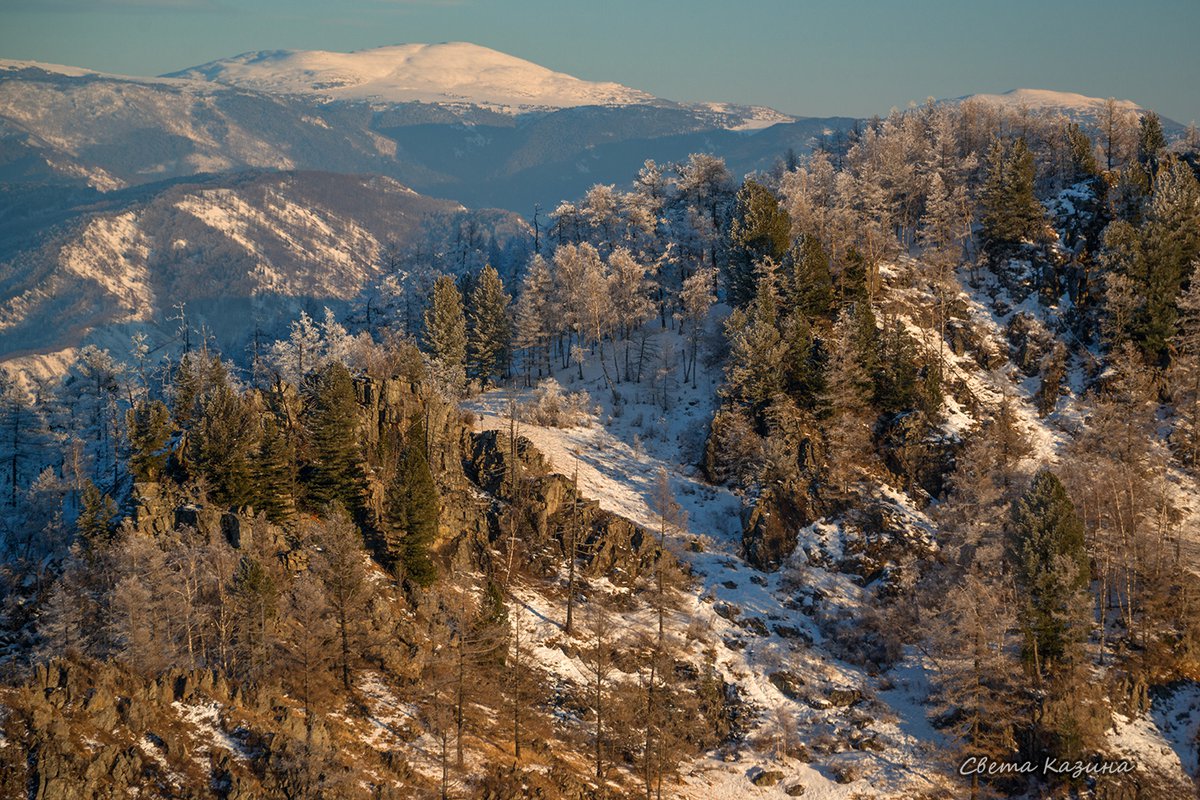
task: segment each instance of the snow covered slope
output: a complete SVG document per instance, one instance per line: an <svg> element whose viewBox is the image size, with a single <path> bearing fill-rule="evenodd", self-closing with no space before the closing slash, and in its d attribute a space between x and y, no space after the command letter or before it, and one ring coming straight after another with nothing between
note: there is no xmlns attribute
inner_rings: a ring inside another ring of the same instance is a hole
<svg viewBox="0 0 1200 800"><path fill-rule="evenodd" d="M1107 100L1075 93L1041 89L1018 88L1002 93L991 94L987 93L975 94L961 99L973 99L1009 108L1014 110L1023 107L1031 109L1072 111L1083 114L1098 114L1105 106ZM1130 100L1117 100L1117 105L1120 110L1139 112L1145 110Z"/></svg>
<svg viewBox="0 0 1200 800"><path fill-rule="evenodd" d="M480 247L488 247L495 235L498 252L511 236L524 237L524 223L503 212L469 212L456 203L424 197L389 178L310 173L243 174L171 186L100 213L86 207L37 247L0 260L0 364L41 375L61 368L61 352L92 342L125 353L134 330L147 330L155 343L164 344L175 338L175 323L167 320L176 304L185 303L195 328L205 327L231 358L239 358L257 328L265 334L279 333L301 310L320 315L325 306L341 311L380 275L380 249L388 240L402 247L422 242L428 251L461 220L476 227Z"/></svg>
<svg viewBox="0 0 1200 800"><path fill-rule="evenodd" d="M368 100L388 102L464 103L506 111L598 105L624 105L656 102L655 96L616 83L585 81L483 46L462 42L432 44L402 44L347 53L287 50L251 52L173 73L169 77L200 78L270 93L311 95L340 100Z"/></svg>
<svg viewBox="0 0 1200 800"><path fill-rule="evenodd" d="M980 93L945 101L955 103L970 101L983 103L1008 112L1024 110L1052 114L1061 114L1082 123L1097 124L1105 112L1107 100L1078 93L1043 89L1020 88L1001 93ZM1116 107L1120 113L1140 116L1146 113L1147 109L1128 99L1116 99ZM1161 121L1165 132L1169 137L1183 134L1186 127L1173 120L1163 117Z"/></svg>

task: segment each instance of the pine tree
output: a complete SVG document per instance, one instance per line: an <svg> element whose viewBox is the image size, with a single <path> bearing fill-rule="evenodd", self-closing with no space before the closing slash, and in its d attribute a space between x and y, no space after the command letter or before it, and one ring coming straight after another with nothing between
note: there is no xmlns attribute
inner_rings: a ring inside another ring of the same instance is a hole
<svg viewBox="0 0 1200 800"><path fill-rule="evenodd" d="M782 207L777 196L768 187L750 177L744 183L736 198L729 236L731 253L727 281L730 301L735 307L745 305L755 296L757 279L757 264L764 259L771 259L777 263L782 259L789 246L791 222L788 213Z"/></svg>
<svg viewBox="0 0 1200 800"><path fill-rule="evenodd" d="M512 328L509 316L510 295L506 294L499 273L489 265L484 268L472 293L468 345L471 367L474 374L485 386L490 385L494 377L503 377L508 369L511 348Z"/></svg>
<svg viewBox="0 0 1200 800"><path fill-rule="evenodd" d="M88 553L94 553L112 541L114 530L114 521L117 515L116 505L109 495L101 493L94 483L88 481L84 487L81 500L82 506L76 521L77 538L83 542Z"/></svg>
<svg viewBox="0 0 1200 800"><path fill-rule="evenodd" d="M362 461L358 437L358 409L352 376L343 364L332 362L313 376L310 382L304 415L309 441L308 461L301 473L311 506L316 509L338 502L354 514L361 506Z"/></svg>
<svg viewBox="0 0 1200 800"><path fill-rule="evenodd" d="M229 507L240 507L250 503L254 493L251 457L258 445L259 428L256 413L230 385L221 384L206 403L189 441L192 469L204 479L211 496L217 503Z"/></svg>
<svg viewBox="0 0 1200 800"><path fill-rule="evenodd" d="M394 569L407 579L420 586L430 586L436 578L436 568L431 556L431 549L438 533L439 497L423 449L423 436L419 428L414 428L404 449L399 472L388 489L384 538L387 558Z"/></svg>
<svg viewBox="0 0 1200 800"><path fill-rule="evenodd" d="M442 275L437 280L434 287L432 304L425 314L426 340L434 358L446 372L447 380L453 388L464 383L467 352L467 333L462 296L452 276Z"/></svg>
<svg viewBox="0 0 1200 800"><path fill-rule="evenodd" d="M1077 641L1082 632L1079 625L1080 591L1091 580L1085 546L1083 525L1061 481L1051 471L1043 469L1036 474L1030 486L1014 506L1011 524L1012 555L1018 584L1025 597L1021 620L1026 639L1025 656L1038 674L1043 674L1057 661L1065 658L1072 642Z"/></svg>
<svg viewBox="0 0 1200 800"><path fill-rule="evenodd" d="M1007 146L998 139L994 140L988 152L988 170L981 197L984 246L994 259L1024 242L1038 239L1044 224L1044 210L1034 194L1034 168L1033 155L1022 137Z"/></svg>
<svg viewBox="0 0 1200 800"><path fill-rule="evenodd" d="M1099 174L1099 167L1096 161L1093 144L1090 138L1076 122L1068 122L1065 127L1065 132L1070 158L1071 170L1067 182L1074 184L1094 177Z"/></svg>
<svg viewBox="0 0 1200 800"><path fill-rule="evenodd" d="M288 432L271 413L263 417L258 449L253 465L254 507L265 513L269 520L277 524L285 524L291 521L296 511L296 485L297 477L295 444Z"/></svg>
<svg viewBox="0 0 1200 800"><path fill-rule="evenodd" d="M173 434L169 409L160 400L140 401L127 411L127 420L126 424L130 447L129 464L130 471L136 481L158 482L165 472L169 454L166 448Z"/></svg>
<svg viewBox="0 0 1200 800"><path fill-rule="evenodd" d="M1138 161L1149 176L1156 175L1160 155L1167 145L1159 115L1153 112L1148 112L1140 119L1137 149L1137 155Z"/></svg>
<svg viewBox="0 0 1200 800"><path fill-rule="evenodd" d="M796 239L783 257L782 266L782 276L783 293L791 313L801 313L811 320L827 320L832 312L834 301L833 283L829 257L816 235L804 234Z"/></svg>
<svg viewBox="0 0 1200 800"><path fill-rule="evenodd" d="M748 308L735 310L726 321L726 335L731 347L726 370L726 384L721 391L724 396L745 404L757 418L783 386L782 361L784 357L784 344L778 328L778 303L775 264L768 260L760 263L756 296Z"/></svg>
<svg viewBox="0 0 1200 800"><path fill-rule="evenodd" d="M1167 345L1174 331L1177 314L1176 301L1191 264L1200 254L1200 185L1190 167L1181 159L1171 157L1163 162L1156 177L1142 236L1144 262L1134 279L1140 284L1145 301L1144 310L1136 326L1140 345L1147 356L1161 363L1167 360Z"/></svg>

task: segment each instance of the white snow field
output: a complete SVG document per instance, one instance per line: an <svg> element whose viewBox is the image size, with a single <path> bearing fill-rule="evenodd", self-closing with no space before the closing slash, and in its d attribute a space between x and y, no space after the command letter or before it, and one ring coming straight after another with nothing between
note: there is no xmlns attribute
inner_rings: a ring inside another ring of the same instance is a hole
<svg viewBox="0 0 1200 800"><path fill-rule="evenodd" d="M370 100L395 103L410 102L468 103L498 109L563 108L587 105L625 105L655 101L653 95L615 83L586 81L492 49L465 42L430 44L404 44L374 48L350 53L288 50L251 52L205 64L171 75L177 77L204 79L272 93L313 94L337 100Z"/></svg>

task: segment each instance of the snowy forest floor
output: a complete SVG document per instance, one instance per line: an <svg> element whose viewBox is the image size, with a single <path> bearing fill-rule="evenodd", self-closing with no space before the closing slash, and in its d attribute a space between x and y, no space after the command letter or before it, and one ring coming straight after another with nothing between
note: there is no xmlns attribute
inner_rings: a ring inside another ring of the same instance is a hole
<svg viewBox="0 0 1200 800"><path fill-rule="evenodd" d="M759 573L741 558L742 497L704 481L698 468L722 375L700 362L695 387L681 380L684 344L676 330L654 328L650 342L658 377L672 371L676 379L617 383L611 391L593 353L580 378L576 365L554 371L565 392L588 391L598 411L593 425L554 429L520 421L519 433L532 441L558 473L570 476L577 468L581 492L609 511L655 530L653 492L659 469L667 470L676 499L687 514L686 526L669 537L671 548L698 580L680 595L667 632L688 657L701 664L707 652L755 720L739 743L708 754L683 768L684 785L672 787L671 795L683 798L786 797L786 790L803 783L808 798L897 797L944 793L944 740L926 719L930 664L913 650L885 674L871 674L839 657L840 637L874 612L854 577L836 570L847 533L836 521L821 521L800 531L796 556L777 573ZM1119 717L1109 739L1113 750L1136 759L1144 768L1197 775L1195 734L1200 721L1200 694L1192 685L1160 698L1148 714L1132 721ZM1056 463L1070 426L1078 425L1073 391L1046 420L1038 417L1032 401L1033 388L1010 364L993 372L982 371L969 356L955 357L947 351L953 370L977 398L991 405L1005 395L1012 398L1039 463ZM524 597L524 620L540 645L536 654L550 672L580 683L587 671L563 644L561 604L529 590ZM508 404L528 402L535 393L518 377L511 386L490 391L467 403L481 429L508 429ZM1002 319L993 309L986 284L963 294L973 326L1006 353ZM926 517L901 492L879 489L915 527L933 530ZM1180 504L1189 516L1181 530L1200 531L1196 490L1179 480ZM620 632L631 637L654 627L653 614L643 609L623 615ZM973 422L952 398L947 403L947 428L966 430ZM758 787L751 781L763 769L784 773L776 784ZM806 761L782 755L792 737L808 751ZM930 341L931 333L915 321L905 320L918 340ZM1187 555L1200 554L1198 537Z"/></svg>

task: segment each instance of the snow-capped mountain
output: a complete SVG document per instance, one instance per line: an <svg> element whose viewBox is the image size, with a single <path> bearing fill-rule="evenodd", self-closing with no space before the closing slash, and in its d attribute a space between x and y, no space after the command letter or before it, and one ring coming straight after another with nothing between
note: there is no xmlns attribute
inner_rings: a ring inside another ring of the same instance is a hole
<svg viewBox="0 0 1200 800"><path fill-rule="evenodd" d="M297 52L251 54L176 73L185 77L138 78L28 61L0 61L0 183L85 185L103 192L203 174L255 169L310 170L387 175L423 193L452 199L473 207L504 207L527 215L537 202L546 207L587 190L594 183L625 183L646 158L674 162L700 150L724 157L736 173L768 169L789 149L803 153L826 132L852 126L852 118L793 118L769 108L713 103L682 105L616 84L583 81L492 50L466 44L396 46L350 54Z"/></svg>
<svg viewBox="0 0 1200 800"><path fill-rule="evenodd" d="M981 103L1012 112L1023 110L1045 113L1058 113L1085 123L1095 123L1105 113L1108 101L1104 98L1093 97L1073 92L1026 88L1019 88L1000 93L978 93L946 101L956 103L971 101ZM1121 113L1141 116L1148 110L1129 99L1115 99L1116 109ZM1183 132L1185 126L1166 118L1161 118L1164 130L1169 135L1175 135Z"/></svg>
<svg viewBox="0 0 1200 800"><path fill-rule="evenodd" d="M653 95L612 82L589 82L507 54L466 42L432 44L402 44L347 53L287 50L250 52L173 73L169 77L203 79L275 94L313 95L332 100L367 100L385 103L464 103L511 113L533 109L553 109L592 105L608 106L658 102Z"/></svg>

